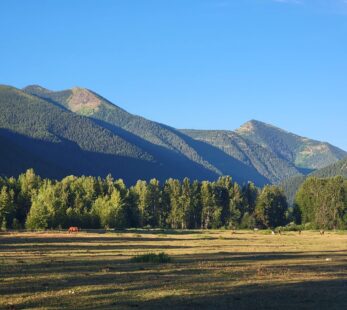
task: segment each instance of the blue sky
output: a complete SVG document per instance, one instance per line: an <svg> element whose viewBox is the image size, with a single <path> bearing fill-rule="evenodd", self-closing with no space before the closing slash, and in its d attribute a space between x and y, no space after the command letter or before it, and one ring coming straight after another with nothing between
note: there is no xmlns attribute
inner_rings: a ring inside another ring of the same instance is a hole
<svg viewBox="0 0 347 310"><path fill-rule="evenodd" d="M235 129L247 120L256 119L264 121L305 136L330 142L347 150L347 1L340 0L113 0L0 0L0 83L21 87L31 84L39 84L50 89L57 90L78 86L90 88L129 111L178 128L221 129Z"/></svg>

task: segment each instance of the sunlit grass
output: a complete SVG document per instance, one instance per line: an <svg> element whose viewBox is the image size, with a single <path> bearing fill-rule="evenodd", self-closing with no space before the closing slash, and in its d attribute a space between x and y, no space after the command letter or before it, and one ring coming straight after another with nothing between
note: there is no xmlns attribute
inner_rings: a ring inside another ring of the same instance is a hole
<svg viewBox="0 0 347 310"><path fill-rule="evenodd" d="M132 230L123 232L101 234L89 233L79 233L75 235L69 235L65 233L4 233L0 235L0 309L6 309L12 305L17 309L27 308L50 309L101 309L105 308L128 309L138 307L147 309L158 308L203 308L268 309L316 308L343 309L347 308L347 297L345 292L347 277L347 236L344 232L328 233L321 237L318 232L303 232L301 236L296 232L284 232L282 236L259 232L238 231L234 234L230 231L164 231ZM134 257L157 257L159 253L165 253L170 259L170 264L161 264L145 259L134 262Z"/></svg>

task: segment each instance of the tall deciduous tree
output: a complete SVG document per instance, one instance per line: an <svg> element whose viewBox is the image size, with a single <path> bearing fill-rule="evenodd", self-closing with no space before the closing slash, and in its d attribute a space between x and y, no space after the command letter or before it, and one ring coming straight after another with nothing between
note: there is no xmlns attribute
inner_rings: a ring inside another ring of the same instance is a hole
<svg viewBox="0 0 347 310"><path fill-rule="evenodd" d="M327 179L319 179L315 177L311 177L304 182L297 193L295 201L301 212L302 216L302 223L310 223L315 227L320 229L345 228L346 226L347 212L347 202L346 181L342 177L338 177Z"/></svg>
<svg viewBox="0 0 347 310"><path fill-rule="evenodd" d="M32 197L36 194L41 185L41 178L35 174L34 169L28 169L25 173L20 175L18 179L19 188L18 205L17 214L17 218L20 222L20 223L24 224L27 216L29 212L31 205L31 201Z"/></svg>
<svg viewBox="0 0 347 310"><path fill-rule="evenodd" d="M285 225L285 214L288 208L287 200L282 190L275 186L271 186L267 185L262 190L257 203L255 212L258 223L263 227L272 228L279 226Z"/></svg>
<svg viewBox="0 0 347 310"><path fill-rule="evenodd" d="M181 197L182 197L182 189L179 180L170 179L165 183L166 190L169 196L170 206L170 212L169 214L168 221L171 227L175 229L181 229L184 227L185 217L184 210Z"/></svg>
<svg viewBox="0 0 347 310"><path fill-rule="evenodd" d="M30 229L45 229L50 227L54 228L54 218L56 214L56 211L59 211L59 199L55 196L54 191L54 187L50 181L45 181L37 193L33 195L32 201L32 205L26 221L26 227Z"/></svg>
<svg viewBox="0 0 347 310"><path fill-rule="evenodd" d="M124 204L122 200L120 192L118 190L114 190L110 196L108 195L98 198L94 203L92 208L92 212L99 218L100 223L103 228L123 228L127 226L126 220L126 216L124 208Z"/></svg>
<svg viewBox="0 0 347 310"><path fill-rule="evenodd" d="M139 223L141 227L143 227L149 225L150 219L150 212L149 199L147 183L146 181L141 181L141 180L137 182L135 186L131 189L136 198L137 204L139 211Z"/></svg>

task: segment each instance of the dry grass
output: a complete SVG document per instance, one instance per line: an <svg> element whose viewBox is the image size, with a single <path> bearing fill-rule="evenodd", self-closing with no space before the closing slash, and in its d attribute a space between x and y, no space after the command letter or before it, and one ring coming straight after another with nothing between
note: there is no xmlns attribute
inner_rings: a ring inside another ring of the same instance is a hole
<svg viewBox="0 0 347 310"><path fill-rule="evenodd" d="M296 233L286 233L282 236L242 231L233 235L227 231L139 231L100 234L92 233L79 233L75 235L69 235L65 233L4 233L0 235L0 309L8 309L134 309L169 309L331 309L347 309L347 234L329 233L322 237L316 232L305 232L300 236ZM172 264L163 264L134 263L130 260L133 256L149 253L165 252L173 258Z"/></svg>

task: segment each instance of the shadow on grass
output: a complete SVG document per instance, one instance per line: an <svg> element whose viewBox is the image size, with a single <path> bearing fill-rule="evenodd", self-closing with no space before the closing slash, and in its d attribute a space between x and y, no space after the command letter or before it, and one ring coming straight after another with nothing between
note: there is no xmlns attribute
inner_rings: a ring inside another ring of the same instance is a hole
<svg viewBox="0 0 347 310"><path fill-rule="evenodd" d="M179 249L188 248L192 248L192 246L179 246L163 245L141 244L107 244L109 245L101 244L91 246L87 244L80 245L72 244L66 244L62 243L55 245L37 245L33 246L31 245L17 245L14 247L15 251L26 251L30 252L41 251L45 252L66 251L79 251L96 251L119 250L133 250L135 245L138 251L162 250ZM9 251L9 247L0 246L0 253L3 251Z"/></svg>
<svg viewBox="0 0 347 310"><path fill-rule="evenodd" d="M157 284L150 284L137 287L126 291L124 296L124 290L120 289L96 289L91 291L78 293L76 297L88 298L88 304L73 303L73 299L62 300L58 300L54 297L43 297L39 304L43 306L53 305L57 306L57 304L65 308L76 309L129 309L133 308L146 309L257 309L327 309L332 310L343 309L347 309L346 280L322 280L320 281L312 281L284 284L250 285L236 286L227 289L220 285L214 286L212 291L207 292L195 290L193 286L187 295L179 295L162 297L159 295L146 300L142 300L135 295L131 295L131 290L153 290L162 288ZM20 308L28 308L37 307L38 303L28 301L17 305ZM119 294L123 294L121 299Z"/></svg>
<svg viewBox="0 0 347 310"><path fill-rule="evenodd" d="M8 245L12 245L15 247L19 246L23 246L27 243L30 247L33 244L38 247L43 247L50 243L66 245L72 244L77 247L80 246L76 243L98 244L102 245L102 243L112 244L113 243L136 242L169 242L178 241L180 242L202 240L198 238L186 239L182 239L159 237L149 238L140 236L134 237L93 237L73 235L63 235L59 236L39 237L0 237L0 249L5 249Z"/></svg>
<svg viewBox="0 0 347 310"><path fill-rule="evenodd" d="M202 230L184 230L164 229L130 229L128 230L117 230L113 231L116 233L129 234L149 234L154 235L158 234L173 235L184 235L201 234L206 232Z"/></svg>
<svg viewBox="0 0 347 310"><path fill-rule="evenodd" d="M201 296L196 292L189 296L158 298L154 300L146 301L139 303L118 303L118 306L132 307L137 305L142 309L154 309L160 307L166 309L330 309L347 309L347 297L346 293L347 285L347 280L329 280L325 281L312 281L288 284L258 286L254 285L248 285L234 288L230 291L226 290L222 287L214 288L216 292L205 296Z"/></svg>
<svg viewBox="0 0 347 310"><path fill-rule="evenodd" d="M129 284L142 278L148 288L154 288L149 278L158 279L168 278L171 284L178 279L184 282L200 283L202 281L208 283L213 283L213 273L217 268L222 271L225 266L231 267L240 266L250 266L250 263L267 263L266 268L271 268L272 272L280 271L283 266L279 261L286 260L286 272L306 272L327 273L347 277L347 271L343 275L340 270L344 270L346 255L345 251L323 252L311 254L300 252L293 253L291 252L277 253L261 252L257 253L241 252L236 253L222 252L217 253L180 255L173 256L173 264L164 266L154 264L132 263L128 258L112 260L112 256L116 259L117 255L112 255L109 259L100 259L87 257L69 256L59 258L39 257L39 259L26 264L20 262L1 267L0 272L1 277L22 278L14 286L4 283L0 284L0 295L15 294L19 293L44 291L48 286L51 290L70 288L82 285ZM49 279L50 274L58 274L60 278L52 283ZM334 264L328 263L325 259L332 256L337 260ZM294 264L296 260L301 260L300 264ZM37 280L42 277L49 280ZM309 261L314 260L314 265ZM196 264L200 264L198 269ZM207 274L205 278L201 277Z"/></svg>
<svg viewBox="0 0 347 310"><path fill-rule="evenodd" d="M91 235L65 235L38 237L25 236L17 237L2 235L0 239L0 261L5 261L1 256L1 252L7 251L6 264L0 265L0 278L5 277L7 281L0 281L0 295L9 297L17 295L27 295L37 296L35 300L29 300L16 304L18 309L35 307L80 309L129 308L153 309L157 308L172 309L312 309L346 309L347 269L346 271L347 250L307 252L303 251L289 252L242 252L222 251L211 253L202 253L208 246L190 242L191 246L182 245L188 241L204 240L206 235L200 235L196 238L182 239L172 237L162 238L163 231L158 231L153 238L132 235L141 231L127 231L126 237L114 235L96 237ZM287 272L286 281L291 282L290 275L300 273L323 274L325 279L330 278L337 280L280 284L275 286L269 284L236 286L238 278L252 282L259 264L264 269L263 280L270 273L277 274ZM191 248L201 253L174 255L172 264L166 265L131 263L129 257L142 252L183 249L187 248ZM79 289L89 290L77 292L75 297L58 298L40 293ZM170 297L156 296L155 292L164 289ZM183 289L183 296L172 296L175 290ZM179 241L182 243L176 245L152 243ZM223 245L211 243L211 247L222 250ZM55 251L66 252L65 256L53 256ZM234 247L248 247L245 242ZM142 298L145 291L152 297ZM89 301L80 304L79 297ZM232 240L243 240L241 235ZM18 256L15 251L23 251Z"/></svg>

